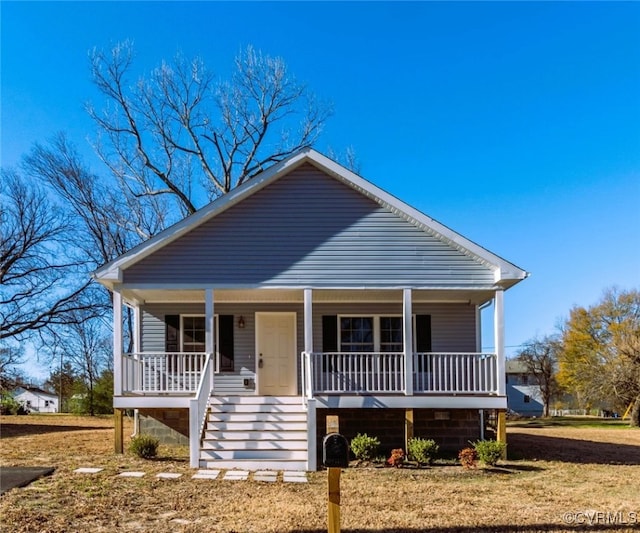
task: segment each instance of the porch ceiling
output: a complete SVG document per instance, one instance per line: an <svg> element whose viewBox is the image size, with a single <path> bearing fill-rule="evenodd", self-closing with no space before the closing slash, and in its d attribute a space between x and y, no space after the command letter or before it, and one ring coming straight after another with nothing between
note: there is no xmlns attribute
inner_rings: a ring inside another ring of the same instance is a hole
<svg viewBox="0 0 640 533"><path fill-rule="evenodd" d="M303 289L215 289L214 294L214 301L220 303L303 303L304 299ZM179 288L147 289L127 288L122 290L123 299L131 303L205 303L205 289ZM402 289L314 289L313 294L313 302L318 303L341 302L402 302ZM472 305L480 305L491 300L495 291L488 289L477 290L469 289L413 289L413 301L417 303L468 303Z"/></svg>

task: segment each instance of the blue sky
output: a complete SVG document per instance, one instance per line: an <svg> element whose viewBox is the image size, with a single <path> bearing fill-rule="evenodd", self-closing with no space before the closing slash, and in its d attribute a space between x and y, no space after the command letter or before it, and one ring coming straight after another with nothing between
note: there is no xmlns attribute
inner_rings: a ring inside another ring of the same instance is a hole
<svg viewBox="0 0 640 533"><path fill-rule="evenodd" d="M91 157L86 141L96 130L83 108L86 101L101 102L89 79L88 51L95 46L106 49L122 39L133 39L137 53L136 66L142 74L180 50L187 56L201 56L210 68L224 77L231 69L233 56L250 43L267 54L283 56L291 71L320 97L333 103L334 112L316 148L320 150L354 148L364 177L469 238L532 273L530 278L506 293L506 341L509 354L533 335L551 333L572 306L594 304L607 286L640 287L640 3L376 2L259 2L139 2L5 2L1 3L1 165L14 166L31 145L63 130Z"/></svg>

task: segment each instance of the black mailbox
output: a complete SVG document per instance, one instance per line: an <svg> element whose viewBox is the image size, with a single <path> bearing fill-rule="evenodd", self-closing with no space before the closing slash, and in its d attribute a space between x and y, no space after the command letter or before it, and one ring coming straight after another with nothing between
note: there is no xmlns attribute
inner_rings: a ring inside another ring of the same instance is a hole
<svg viewBox="0 0 640 533"><path fill-rule="evenodd" d="M347 439L343 435L336 433L330 433L323 438L323 463L325 467L332 468L344 468L348 467L349 459L349 447Z"/></svg>

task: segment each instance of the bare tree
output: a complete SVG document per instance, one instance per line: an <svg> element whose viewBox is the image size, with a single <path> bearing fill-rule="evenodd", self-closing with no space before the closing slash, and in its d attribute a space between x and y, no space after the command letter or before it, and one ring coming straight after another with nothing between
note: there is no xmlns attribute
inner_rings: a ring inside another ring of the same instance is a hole
<svg viewBox="0 0 640 533"><path fill-rule="evenodd" d="M24 380L23 374L18 367L24 362L23 352L20 347L4 343L0 345L0 392L7 390L12 389Z"/></svg>
<svg viewBox="0 0 640 533"><path fill-rule="evenodd" d="M68 219L72 221L75 228L74 243L76 254L83 258L90 271L119 256L135 245L159 232L164 225L164 209L160 202L151 198L152 207L134 201L93 173L84 163L77 151L63 134L58 134L47 145L36 144L23 162L24 169L37 180L48 185L65 206ZM90 289L95 313L108 314L111 304L109 293L94 285ZM126 308L124 317L130 350L133 340L133 321L130 308Z"/></svg>
<svg viewBox="0 0 640 533"><path fill-rule="evenodd" d="M532 375L540 389L540 398L543 404L543 416L548 418L551 401L560 394L561 388L556 378L559 356L562 346L561 341L555 336L549 335L541 338L535 338L525 343L525 347L517 353L516 359L524 365L528 373Z"/></svg>
<svg viewBox="0 0 640 533"><path fill-rule="evenodd" d="M95 415L94 394L94 387L100 375L108 366L111 355L111 347L110 336L107 323L101 318L87 312L80 311L76 314L75 321L65 326L57 328L53 333L54 343L56 350L62 351L64 359L76 371L83 381L86 390L88 411L91 416Z"/></svg>
<svg viewBox="0 0 640 533"><path fill-rule="evenodd" d="M0 339L22 339L39 330L61 324L67 324L74 321L73 312L91 308L91 304L80 297L89 284L83 260L73 255L71 220L49 198L46 193L32 182L27 183L17 172L3 170L0 194Z"/></svg>
<svg viewBox="0 0 640 533"><path fill-rule="evenodd" d="M188 60L178 54L172 63L164 62L147 77L134 84L130 81L134 49L128 41L114 47L109 54L95 49L91 55L92 76L95 84L106 98L108 105L103 113L89 107L90 114L98 124L101 135L96 144L97 152L132 198L147 199L167 195L177 203L183 216L196 211L198 192L203 186L211 199L226 193L274 163L304 147L311 146L317 139L330 112L328 106L319 103L306 86L290 75L283 60L265 55L249 47L235 59L235 71L228 82L217 80L200 59Z"/></svg>

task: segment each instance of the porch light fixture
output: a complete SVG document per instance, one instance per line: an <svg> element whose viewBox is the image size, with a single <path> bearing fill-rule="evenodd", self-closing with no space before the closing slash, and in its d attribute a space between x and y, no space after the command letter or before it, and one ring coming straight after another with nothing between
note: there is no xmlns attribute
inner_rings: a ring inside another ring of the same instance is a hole
<svg viewBox="0 0 640 533"><path fill-rule="evenodd" d="M244 329L245 327L245 321L243 316L240 316L238 320L238 326L240 329Z"/></svg>

